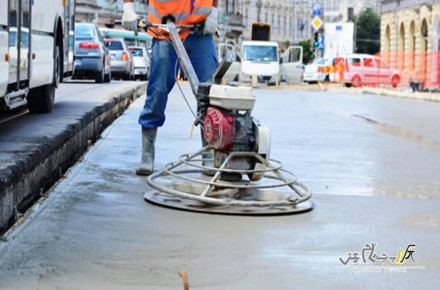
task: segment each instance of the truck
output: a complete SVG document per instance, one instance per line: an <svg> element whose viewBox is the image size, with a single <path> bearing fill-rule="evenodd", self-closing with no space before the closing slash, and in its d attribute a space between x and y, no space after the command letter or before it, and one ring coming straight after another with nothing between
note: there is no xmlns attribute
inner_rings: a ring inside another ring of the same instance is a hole
<svg viewBox="0 0 440 290"><path fill-rule="evenodd" d="M278 82L280 69L279 56L279 48L277 42L267 41L243 41L241 51L242 58L241 60L240 81L246 82L252 80L252 77L257 77L259 82L267 82L273 79L273 81Z"/></svg>
<svg viewBox="0 0 440 290"><path fill-rule="evenodd" d="M354 52L354 23L325 23L325 29L324 58L329 59L334 58L340 55L345 55L350 54Z"/></svg>
<svg viewBox="0 0 440 290"><path fill-rule="evenodd" d="M221 60L226 57L230 59L234 58L235 60L224 77L224 82L236 81L243 82L250 82L254 85L258 82L269 83L277 85L283 80L288 84L296 84L301 82L304 69L302 61L303 53L301 46L290 46L281 56L278 42L270 41L270 25L263 23L254 23L252 26L252 40L242 41L238 50L235 41L228 40L228 42L219 46L219 59Z"/></svg>
<svg viewBox="0 0 440 290"><path fill-rule="evenodd" d="M258 41L270 41L270 34L271 28L270 24L266 23L258 22L254 22L256 23L252 23L251 38L251 40Z"/></svg>
<svg viewBox="0 0 440 290"><path fill-rule="evenodd" d="M72 56L74 23L75 0L11 0L7 1L0 1L0 110L12 110L26 105L30 112L41 113L47 113L51 111L54 105L55 91L62 79L73 69L73 60Z"/></svg>
<svg viewBox="0 0 440 290"><path fill-rule="evenodd" d="M233 60L233 62L223 78L224 83L235 81L244 82L252 82L255 86L255 82L262 82L271 83L277 85L283 80L288 84L297 84L301 83L304 70L304 66L302 61L303 57L303 50L301 46L291 46L280 56L278 42L258 41L243 41L239 50L233 44L229 43L220 46L219 55L219 60L226 59Z"/></svg>

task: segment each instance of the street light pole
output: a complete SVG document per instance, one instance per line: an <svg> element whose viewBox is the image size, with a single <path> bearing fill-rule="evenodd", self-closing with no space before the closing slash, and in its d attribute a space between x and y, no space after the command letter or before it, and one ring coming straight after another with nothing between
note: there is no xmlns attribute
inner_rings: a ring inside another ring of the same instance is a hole
<svg viewBox="0 0 440 290"><path fill-rule="evenodd" d="M325 19L325 15L324 0L321 0L321 15L323 23L322 28L320 28L321 32L321 38L324 34L325 29L324 31L324 29L326 20ZM318 46L317 53L317 59L318 57L319 52L319 48Z"/></svg>

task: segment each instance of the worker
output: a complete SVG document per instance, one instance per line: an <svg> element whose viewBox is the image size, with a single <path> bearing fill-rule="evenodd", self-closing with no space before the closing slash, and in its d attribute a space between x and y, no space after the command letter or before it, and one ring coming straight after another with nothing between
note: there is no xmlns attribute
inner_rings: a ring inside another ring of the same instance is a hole
<svg viewBox="0 0 440 290"><path fill-rule="evenodd" d="M212 82L212 78L218 65L213 36L217 29L217 0L149 0L148 21L154 24L162 24L169 18L173 19L176 25L183 24L194 24L196 29L191 32L187 29L182 29L179 33L197 76L200 82ZM179 66L177 62L177 56L171 43L169 35L164 31L157 28L152 28L147 31L153 37L150 73L145 104L138 121L142 128L142 150L141 163L136 171L136 175L149 175L153 173L154 169L155 143L157 132L157 128L163 126L165 119L165 112L168 96L175 83ZM124 0L124 10L122 21L123 27L128 30L136 30L138 18L134 8L133 0Z"/></svg>

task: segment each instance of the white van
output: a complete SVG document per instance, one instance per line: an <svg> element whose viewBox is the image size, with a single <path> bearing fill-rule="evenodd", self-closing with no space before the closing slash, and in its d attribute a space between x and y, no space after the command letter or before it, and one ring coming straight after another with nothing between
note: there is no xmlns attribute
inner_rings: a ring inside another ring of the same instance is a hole
<svg viewBox="0 0 440 290"><path fill-rule="evenodd" d="M252 76L257 76L259 81L269 81L271 80L277 82L279 81L280 66L279 61L279 50L277 42L265 41L243 41L241 52L241 63L240 76L239 80L243 82L250 81L252 80Z"/></svg>
<svg viewBox="0 0 440 290"><path fill-rule="evenodd" d="M303 59L303 51L301 46L291 46L280 56L277 42L263 41L244 41L239 51L234 41L219 45L219 60L227 59L232 62L230 67L224 76L222 80L225 84L238 81L243 82L252 82L252 76L256 76L259 81L273 82L277 85L283 80L288 84L297 84L301 82L304 70Z"/></svg>

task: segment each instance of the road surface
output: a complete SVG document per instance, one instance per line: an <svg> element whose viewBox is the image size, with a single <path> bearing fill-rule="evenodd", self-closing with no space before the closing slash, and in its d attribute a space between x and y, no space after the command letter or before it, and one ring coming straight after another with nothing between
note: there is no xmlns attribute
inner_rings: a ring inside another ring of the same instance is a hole
<svg viewBox="0 0 440 290"><path fill-rule="evenodd" d="M138 99L102 134L101 138L29 214L25 220L5 237L0 246L0 289L183 289L179 271L187 272L191 289L435 289L440 285L440 251L437 244L440 239L440 178L440 133L438 129L440 104L370 95L258 89L254 115L272 130L272 157L281 161L312 189L315 207L311 212L299 215L267 217L244 217L201 214L172 210L144 202L143 195L149 189L144 178L133 174L140 158L140 129L136 121L145 98ZM198 131L189 139L193 119L180 93L174 88L169 100L166 125L158 131L156 150L156 169L175 159L181 154L196 151L200 145ZM400 250L407 251L402 264L383 262L377 258L398 256ZM184 86L187 98L195 105L188 86Z"/></svg>

